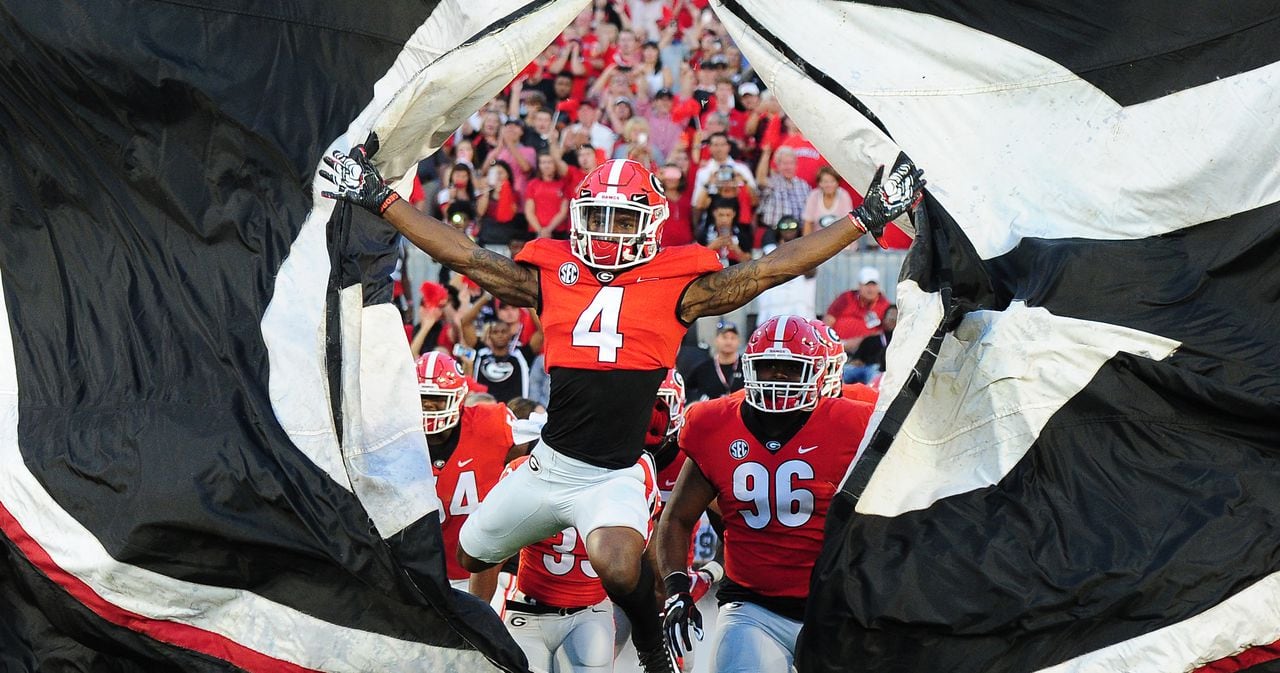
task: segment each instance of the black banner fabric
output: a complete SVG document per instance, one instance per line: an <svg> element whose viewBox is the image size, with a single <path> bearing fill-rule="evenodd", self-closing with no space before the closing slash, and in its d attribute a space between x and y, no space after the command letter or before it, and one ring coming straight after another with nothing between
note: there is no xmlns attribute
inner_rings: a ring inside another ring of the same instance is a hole
<svg viewBox="0 0 1280 673"><path fill-rule="evenodd" d="M523 670L523 658L496 618L465 624L458 611L484 616L450 598L440 557L427 558L408 571L380 537L358 499L297 449L274 415L261 321L273 297L275 277L313 206L311 182L321 153L371 101L374 87L436 4L414 0L378 4L376 13L353 3L152 2L34 3L19 0L0 4L0 262L17 391L17 445L31 482L0 497L0 506L12 508L14 493L39 493L76 521L119 567L199 586L252 593L307 624L313 619L357 632L445 648L478 648L508 670ZM164 660L175 670L278 669L266 651L234 656L235 642L198 655L144 629L142 634L86 609L76 592L50 585L50 561L34 559L51 540L5 515L5 561L0 564L0 604L8 608L0 634L0 667L33 670L69 651L78 670L158 670ZM366 233L337 257L385 264L394 241L388 234ZM415 525L413 551L438 549L439 526ZM163 604L169 596L125 597ZM194 611L205 597L191 594Z"/></svg>

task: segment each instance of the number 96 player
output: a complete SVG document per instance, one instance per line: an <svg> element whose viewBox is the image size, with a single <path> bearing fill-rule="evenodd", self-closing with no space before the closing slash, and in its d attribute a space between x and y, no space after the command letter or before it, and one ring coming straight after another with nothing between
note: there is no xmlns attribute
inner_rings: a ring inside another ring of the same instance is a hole
<svg viewBox="0 0 1280 673"><path fill-rule="evenodd" d="M700 634L701 622L685 567L690 531L712 499L717 500L724 520L725 576L717 596L721 606L710 664L715 673L743 673L793 670L795 643L802 622L810 575L821 549L826 512L839 483L853 459L874 405L824 394L829 344L816 328L800 316L778 316L766 322L751 335L743 357L744 397L729 396L693 405L687 413L679 444L688 457L658 526L658 562L668 594L666 615L667 637L677 654L691 646L690 629Z"/></svg>
<svg viewBox="0 0 1280 673"><path fill-rule="evenodd" d="M924 182L918 169L901 153L886 177L882 166L869 186L864 204L827 229L784 244L764 258L722 269L715 253L699 246L659 247L661 230L670 210L660 182L638 162L609 160L586 175L572 200L570 240L533 240L512 260L478 246L462 233L407 205L381 178L361 146L345 156L335 152L320 175L336 186L324 196L349 201L385 218L413 243L445 266L464 275L507 304L537 307L543 324L545 355L551 382L547 424L528 461L494 488L461 529L458 559L469 572L482 572L527 545L574 526L585 537L587 554L611 599L631 619L634 641L645 671L672 671L675 663L664 644L655 596L653 571L640 561L647 542L649 515L641 469L637 466L658 388L675 359L678 345L690 324L701 316L720 315L744 305L761 292L812 269L868 232L878 239L886 224L918 202Z"/></svg>

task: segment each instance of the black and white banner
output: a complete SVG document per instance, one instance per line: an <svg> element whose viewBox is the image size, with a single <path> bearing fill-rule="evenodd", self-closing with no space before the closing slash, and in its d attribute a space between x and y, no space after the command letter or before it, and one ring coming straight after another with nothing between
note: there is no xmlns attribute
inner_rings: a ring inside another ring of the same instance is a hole
<svg viewBox="0 0 1280 673"><path fill-rule="evenodd" d="M322 155L378 136L378 160L388 175L405 175L469 114L515 76L586 5L586 1L412 0L372 3L205 1L50 3L4 1L0 12L0 286L0 557L0 670L321 671L525 670L524 657L487 605L447 588L433 483L423 436L411 357L389 295L395 236L387 224L320 199L316 175Z"/></svg>
<svg viewBox="0 0 1280 673"><path fill-rule="evenodd" d="M815 575L799 656L800 671L1262 671L1280 654L1280 443L1280 153L1280 9L1273 2L1139 1L1065 3L787 0L714 0L713 5L752 65L817 147L856 186L902 148L926 171L928 196L898 291L902 311L874 424L828 521L828 541Z"/></svg>

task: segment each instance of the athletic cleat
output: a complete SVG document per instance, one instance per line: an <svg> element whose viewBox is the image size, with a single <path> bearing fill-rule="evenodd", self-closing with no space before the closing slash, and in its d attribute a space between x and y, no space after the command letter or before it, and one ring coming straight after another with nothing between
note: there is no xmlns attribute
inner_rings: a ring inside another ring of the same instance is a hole
<svg viewBox="0 0 1280 673"><path fill-rule="evenodd" d="M672 653L665 643L661 643L655 648L641 651L637 649L639 660L644 673L678 673L680 669Z"/></svg>

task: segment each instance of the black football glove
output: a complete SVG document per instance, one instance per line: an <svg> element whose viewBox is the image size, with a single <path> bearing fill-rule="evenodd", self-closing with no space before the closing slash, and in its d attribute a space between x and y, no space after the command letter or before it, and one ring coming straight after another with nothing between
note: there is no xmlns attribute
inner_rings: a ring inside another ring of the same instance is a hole
<svg viewBox="0 0 1280 673"><path fill-rule="evenodd" d="M692 650L692 642L690 638L690 628L699 642L703 637L703 620L691 594L692 580L687 573L677 572L667 576L664 580L668 597L664 606L664 630L668 646L676 657L681 657Z"/></svg>
<svg viewBox="0 0 1280 673"><path fill-rule="evenodd" d="M323 197L347 201L360 206L379 216L383 215L389 207L401 198L383 179L368 158L364 145L358 145L346 156L335 150L331 156L325 156L322 160L336 172L331 173L323 169L319 171L319 176L335 185L336 191L321 191Z"/></svg>
<svg viewBox="0 0 1280 673"><path fill-rule="evenodd" d="M887 224L918 204L923 195L922 189L926 183L922 173L904 153L900 151L889 174L884 181L884 165L879 166L866 192L864 202L849 214L856 226L865 233L870 233L879 244Z"/></svg>

